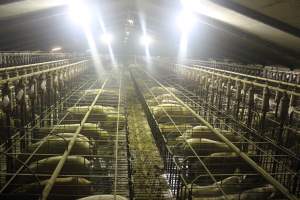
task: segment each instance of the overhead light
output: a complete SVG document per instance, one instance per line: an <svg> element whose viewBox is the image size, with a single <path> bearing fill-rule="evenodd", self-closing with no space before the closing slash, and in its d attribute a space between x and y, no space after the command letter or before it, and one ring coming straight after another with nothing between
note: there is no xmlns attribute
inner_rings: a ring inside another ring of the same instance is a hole
<svg viewBox="0 0 300 200"><path fill-rule="evenodd" d="M190 32L195 24L197 19L195 15L194 15L192 11L187 10L183 10L179 15L177 18L177 24L179 28L182 32Z"/></svg>
<svg viewBox="0 0 300 200"><path fill-rule="evenodd" d="M127 37L130 33L129 31L126 31L126 32Z"/></svg>
<svg viewBox="0 0 300 200"><path fill-rule="evenodd" d="M134 20L132 19L128 19L127 22L131 25L135 24L134 23Z"/></svg>
<svg viewBox="0 0 300 200"><path fill-rule="evenodd" d="M54 52L62 50L62 48L60 47L55 47L51 49L51 52Z"/></svg>
<svg viewBox="0 0 300 200"><path fill-rule="evenodd" d="M197 8L202 5L201 2L202 1L196 0L182 0L180 1L183 7L190 10L195 10L193 9Z"/></svg>
<svg viewBox="0 0 300 200"><path fill-rule="evenodd" d="M110 44L111 43L113 38L112 35L108 33L104 33L101 37L101 41L106 44Z"/></svg>
<svg viewBox="0 0 300 200"><path fill-rule="evenodd" d="M143 35L142 36L140 40L141 44L145 46L149 46L153 41L153 40L149 35L145 34Z"/></svg>
<svg viewBox="0 0 300 200"><path fill-rule="evenodd" d="M82 25L85 25L89 23L91 19L88 9L86 6L83 2L83 0L70 0L69 3L69 14L71 18L73 21Z"/></svg>

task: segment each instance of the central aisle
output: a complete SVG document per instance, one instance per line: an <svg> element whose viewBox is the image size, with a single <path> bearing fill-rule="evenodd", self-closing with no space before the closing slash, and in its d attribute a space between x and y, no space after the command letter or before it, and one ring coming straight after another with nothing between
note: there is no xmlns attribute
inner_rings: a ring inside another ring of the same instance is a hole
<svg viewBox="0 0 300 200"><path fill-rule="evenodd" d="M140 104L132 82L128 74L126 78L127 92L128 122L129 138L129 147L132 158L132 168L133 190L135 198L133 199L140 200L146 199L149 200L163 200L170 199L169 189L165 179L163 177L163 163L159 153L152 136L151 130L149 126L141 104Z"/></svg>

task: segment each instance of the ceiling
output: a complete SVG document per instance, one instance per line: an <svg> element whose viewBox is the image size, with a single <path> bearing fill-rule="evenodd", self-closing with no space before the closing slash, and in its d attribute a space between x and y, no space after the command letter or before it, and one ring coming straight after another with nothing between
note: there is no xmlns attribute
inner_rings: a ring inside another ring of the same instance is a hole
<svg viewBox="0 0 300 200"><path fill-rule="evenodd" d="M64 0L15 0L7 0L5 1L0 3L0 19L5 20L3 19L7 19L11 17L21 16L32 12L39 11L51 8L56 6L60 6L65 4L68 1Z"/></svg>
<svg viewBox="0 0 300 200"><path fill-rule="evenodd" d="M188 8L197 13L198 21L189 38L188 56L194 58L228 58L247 63L274 64L285 64L292 68L300 67L300 11L300 0L194 0L196 4ZM144 49L139 44L138 39L144 27L154 37L155 42L151 48L151 54L165 56L177 56L180 42L180 34L174 20L184 5L178 0L84 0L83 2L87 5L92 16L89 34L96 44L99 50L104 52L108 49L98 41L102 30L99 18L103 21L106 31L113 33L115 38L112 48L116 54L129 54L144 53ZM87 34L80 26L70 19L69 13L68 2L73 0L26 0L6 1L2 0L0 4L0 50L8 50L12 51L21 50L49 50L55 46L61 46L67 51L84 51L89 48L91 38L87 39ZM133 26L127 22L129 18L134 20ZM185 2L192 2L193 0L187 0ZM126 31L130 33L127 37Z"/></svg>
<svg viewBox="0 0 300 200"><path fill-rule="evenodd" d="M289 25L297 28L300 29L300 1L298 0L250 0L252 1L246 0L231 0L234 2L256 11L269 17L274 18L283 22Z"/></svg>

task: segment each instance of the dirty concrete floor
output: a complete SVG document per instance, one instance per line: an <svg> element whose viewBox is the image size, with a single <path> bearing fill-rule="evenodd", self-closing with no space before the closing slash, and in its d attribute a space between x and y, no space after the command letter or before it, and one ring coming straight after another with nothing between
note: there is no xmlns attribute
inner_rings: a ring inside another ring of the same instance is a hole
<svg viewBox="0 0 300 200"><path fill-rule="evenodd" d="M163 163L157 148L155 144L154 139L152 135L151 130L148 124L147 119L140 103L138 97L131 81L129 77L127 77L127 103L128 113L129 147L132 158L133 178L133 189L135 198L133 199L140 200L146 199L149 200L162 200L171 199L169 189L166 180L162 177L163 171Z"/></svg>

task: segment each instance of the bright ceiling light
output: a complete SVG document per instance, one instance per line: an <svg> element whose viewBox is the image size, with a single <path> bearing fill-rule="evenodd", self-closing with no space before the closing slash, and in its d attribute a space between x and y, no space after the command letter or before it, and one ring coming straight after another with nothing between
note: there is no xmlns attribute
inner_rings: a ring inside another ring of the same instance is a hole
<svg viewBox="0 0 300 200"><path fill-rule="evenodd" d="M196 17L192 12L193 11L183 10L180 14L177 19L177 22L178 26L182 32L190 32L194 26L196 22L197 18Z"/></svg>
<svg viewBox="0 0 300 200"><path fill-rule="evenodd" d="M131 25L135 24L134 23L133 19L128 19L127 22Z"/></svg>
<svg viewBox="0 0 300 200"><path fill-rule="evenodd" d="M153 40L149 35L145 34L143 35L142 36L140 40L141 44L145 46L149 46L153 41Z"/></svg>
<svg viewBox="0 0 300 200"><path fill-rule="evenodd" d="M108 33L104 33L101 37L101 41L106 44L110 44L111 43L113 39L112 35Z"/></svg>
<svg viewBox="0 0 300 200"><path fill-rule="evenodd" d="M181 0L181 3L183 7L189 10L194 10L202 5L203 7L203 3L201 1L197 0Z"/></svg>
<svg viewBox="0 0 300 200"><path fill-rule="evenodd" d="M51 52L54 52L62 50L62 47L55 47L51 49Z"/></svg>
<svg viewBox="0 0 300 200"><path fill-rule="evenodd" d="M85 25L90 22L91 17L90 17L88 9L84 3L84 1L82 0L69 0L69 14L71 18L73 21L82 25Z"/></svg>

